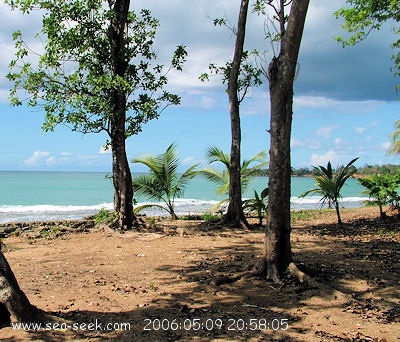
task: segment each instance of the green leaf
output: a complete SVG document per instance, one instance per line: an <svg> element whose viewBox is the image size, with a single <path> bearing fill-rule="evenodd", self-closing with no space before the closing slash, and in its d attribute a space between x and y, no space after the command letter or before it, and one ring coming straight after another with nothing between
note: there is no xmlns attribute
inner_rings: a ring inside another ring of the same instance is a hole
<svg viewBox="0 0 400 342"><path fill-rule="evenodd" d="M165 152L157 156L149 155L145 155L141 157L133 158L132 163L139 163L144 165L149 169L148 174L139 176L133 178L133 183L134 191L150 199L164 202L170 213L173 218L177 218L174 212L174 200L183 196L185 188L189 180L196 176L198 173L196 170L198 164L193 165L186 170L183 174L178 174L179 161L177 154L177 148L174 143L167 147Z"/></svg>

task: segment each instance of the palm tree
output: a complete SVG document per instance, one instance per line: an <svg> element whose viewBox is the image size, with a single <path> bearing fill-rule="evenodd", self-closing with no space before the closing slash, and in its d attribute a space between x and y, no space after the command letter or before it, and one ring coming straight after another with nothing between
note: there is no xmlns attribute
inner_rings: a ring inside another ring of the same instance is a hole
<svg viewBox="0 0 400 342"><path fill-rule="evenodd" d="M243 202L243 208L246 209L250 210L252 212L256 212L259 220L258 226L262 226L262 222L264 217L267 212L268 206L268 198L269 188L267 187L262 191L260 195L258 194L256 190L254 190L254 198L248 199Z"/></svg>
<svg viewBox="0 0 400 342"><path fill-rule="evenodd" d="M386 216L383 210L383 205L388 204L390 195L390 191L391 185L393 181L393 177L389 174L374 174L370 176L358 179L359 183L366 188L362 193L369 196L369 200L366 200L364 203L371 206L378 205L380 213L380 216L383 220Z"/></svg>
<svg viewBox="0 0 400 342"><path fill-rule="evenodd" d="M399 120L395 122L395 131L391 134L392 140L392 144L388 152L391 154L400 154L400 120Z"/></svg>
<svg viewBox="0 0 400 342"><path fill-rule="evenodd" d="M230 155L224 152L219 147L212 146L207 149L207 155L209 164L219 163L223 165L223 169L209 168L200 170L199 173L203 174L208 180L215 182L218 186L215 192L219 195L229 195L230 181L230 169L231 171ZM267 163L265 162L266 152L262 151L251 158L242 162L241 169L241 189L243 194L247 190L252 178L258 175L260 171ZM230 199L226 198L216 204L215 208L217 208ZM254 163L258 164L251 166Z"/></svg>
<svg viewBox="0 0 400 342"><path fill-rule="evenodd" d="M135 192L145 196L150 199L165 203L166 207L159 204L145 204L135 208L135 213L149 207L158 207L167 211L173 219L178 219L174 209L174 199L182 196L188 181L197 175L196 168L198 164L191 166L182 174L178 174L179 161L177 157L177 148L173 142L164 153L158 156L146 155L132 160L133 163L141 163L149 168L149 173L135 177L133 180L133 187Z"/></svg>
<svg viewBox="0 0 400 342"><path fill-rule="evenodd" d="M304 197L311 194L317 194L322 196L321 201L322 205L327 204L331 208L332 204L336 210L338 220L338 224L342 224L339 209L339 199L343 196L341 196L340 192L343 186L349 177L350 177L356 172L356 168L351 165L359 158L355 158L349 162L346 166L339 167L335 170L331 167L331 162L329 161L326 168L322 166L314 167L315 178L317 188L311 189L307 191L300 195L300 197Z"/></svg>

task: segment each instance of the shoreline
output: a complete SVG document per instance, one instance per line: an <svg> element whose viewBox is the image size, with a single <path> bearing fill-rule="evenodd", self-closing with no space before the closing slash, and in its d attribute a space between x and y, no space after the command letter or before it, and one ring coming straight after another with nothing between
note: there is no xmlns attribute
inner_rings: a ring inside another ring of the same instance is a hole
<svg viewBox="0 0 400 342"><path fill-rule="evenodd" d="M113 211L113 203L101 203L93 205L6 205L0 206L0 226L5 224L12 223L46 221L81 220L95 214L103 209ZM175 210L178 216L197 215L201 215L211 212L212 208L219 200L204 200L191 198L175 199ZM307 198L291 197L291 210L316 210L321 209L320 198L316 197L305 197ZM363 207L363 201L369 199L366 197L343 197L341 207L346 208L356 208ZM140 212L150 217L164 216L168 216L168 212L155 208L149 208ZM134 207L145 204L155 204L155 202L143 201L138 203Z"/></svg>
<svg viewBox="0 0 400 342"><path fill-rule="evenodd" d="M79 231L90 229L96 227L92 215L79 219L38 220L32 221L24 221L0 222L0 238L3 238L17 231L24 232L28 232L40 230L53 229L64 231L66 230ZM367 207L341 208L341 212L350 212L357 215L359 213L365 213L365 211L376 212L378 215L378 207ZM330 210L327 208L320 208L318 209L292 209L291 213L302 212L309 212L311 215L314 211L318 213L331 211L332 216L335 214L334 208ZM204 222L204 219L195 219L189 220L184 218L189 216L197 217L202 216L195 213L189 213L185 215L178 215L179 219L175 222L182 222L193 221ZM168 215L138 215L143 218L155 219L174 222Z"/></svg>

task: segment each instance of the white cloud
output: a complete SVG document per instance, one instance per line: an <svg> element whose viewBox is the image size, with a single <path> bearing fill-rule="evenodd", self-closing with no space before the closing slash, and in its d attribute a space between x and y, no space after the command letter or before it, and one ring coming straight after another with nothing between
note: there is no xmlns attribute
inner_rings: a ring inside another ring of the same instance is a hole
<svg viewBox="0 0 400 342"><path fill-rule="evenodd" d="M46 164L54 162L54 158L52 157L50 157L50 153L47 151L35 151L32 156L24 161L25 164L29 166L38 166L42 164Z"/></svg>
<svg viewBox="0 0 400 342"><path fill-rule="evenodd" d="M292 149L294 147L303 147L305 146L305 142L302 140L294 138L292 138L291 141L291 145Z"/></svg>
<svg viewBox="0 0 400 342"><path fill-rule="evenodd" d="M336 164L334 163L338 161L338 155L335 151L331 150L330 150L323 154L318 154L316 153L312 154L310 161L311 165L315 166L320 165L325 166L323 165L327 165L330 160L331 164Z"/></svg>
<svg viewBox="0 0 400 342"><path fill-rule="evenodd" d="M339 129L342 126L338 125L330 125L332 126L327 126L319 128L316 133L317 133L317 135L322 137L325 138L330 138L332 131Z"/></svg>
<svg viewBox="0 0 400 342"><path fill-rule="evenodd" d="M356 134L361 135L366 131L366 127L355 127L354 131L355 131Z"/></svg>
<svg viewBox="0 0 400 342"><path fill-rule="evenodd" d="M51 166L49 165L54 165L56 162L55 158L52 156L51 156L45 160L46 165Z"/></svg>
<svg viewBox="0 0 400 342"><path fill-rule="evenodd" d="M206 162L203 160L198 159L192 156L190 156L185 158L181 161L181 164L186 167L190 167L195 164L202 164Z"/></svg>
<svg viewBox="0 0 400 342"><path fill-rule="evenodd" d="M316 96L295 96L294 99L295 106L299 108L322 108L333 107L337 106L340 102L340 101L327 98L328 97Z"/></svg>
<svg viewBox="0 0 400 342"><path fill-rule="evenodd" d="M383 150L388 150L391 146L392 145L391 142L383 142L382 144L381 142L380 148Z"/></svg>
<svg viewBox="0 0 400 342"><path fill-rule="evenodd" d="M109 165L109 153L82 154L78 153L66 152L57 153L53 155L47 151L35 151L32 156L24 161L24 164L30 167L42 167L45 169L48 167L59 167L69 169L75 165L79 165L81 167L92 167L105 166Z"/></svg>
<svg viewBox="0 0 400 342"><path fill-rule="evenodd" d="M336 138L334 141L335 146L339 146L343 144L344 140L343 142L343 139L339 138Z"/></svg>
<svg viewBox="0 0 400 342"><path fill-rule="evenodd" d="M347 100L338 100L322 96L294 96L294 102L297 109L328 109L332 112L338 112L344 114L363 114L372 112L376 110L383 104L385 103L384 101L372 100L349 101Z"/></svg>
<svg viewBox="0 0 400 342"><path fill-rule="evenodd" d="M321 144L318 140L314 139L305 139L305 140L293 138L291 140L291 147L294 148L305 148L309 150L318 150L320 149L322 145Z"/></svg>

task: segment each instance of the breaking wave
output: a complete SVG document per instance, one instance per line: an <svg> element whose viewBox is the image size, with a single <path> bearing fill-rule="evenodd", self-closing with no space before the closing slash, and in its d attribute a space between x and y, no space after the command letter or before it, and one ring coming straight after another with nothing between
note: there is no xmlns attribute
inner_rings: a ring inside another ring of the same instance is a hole
<svg viewBox="0 0 400 342"><path fill-rule="evenodd" d="M6 205L0 206L0 223L11 222L26 222L48 220L80 219L94 214L101 209L113 210L113 203L100 203L102 204L84 206L74 205ZM211 210L211 208L218 202L213 200L185 199L175 199L175 210L178 215L200 215ZM305 198L291 197L291 208L294 210L317 209L321 208L321 202L319 197L309 197ZM360 207L367 198L363 197L346 197L341 200L341 206L348 208ZM151 216L168 216L168 212L158 208L150 208L142 211L142 213ZM148 204L150 202L142 202L137 205Z"/></svg>

